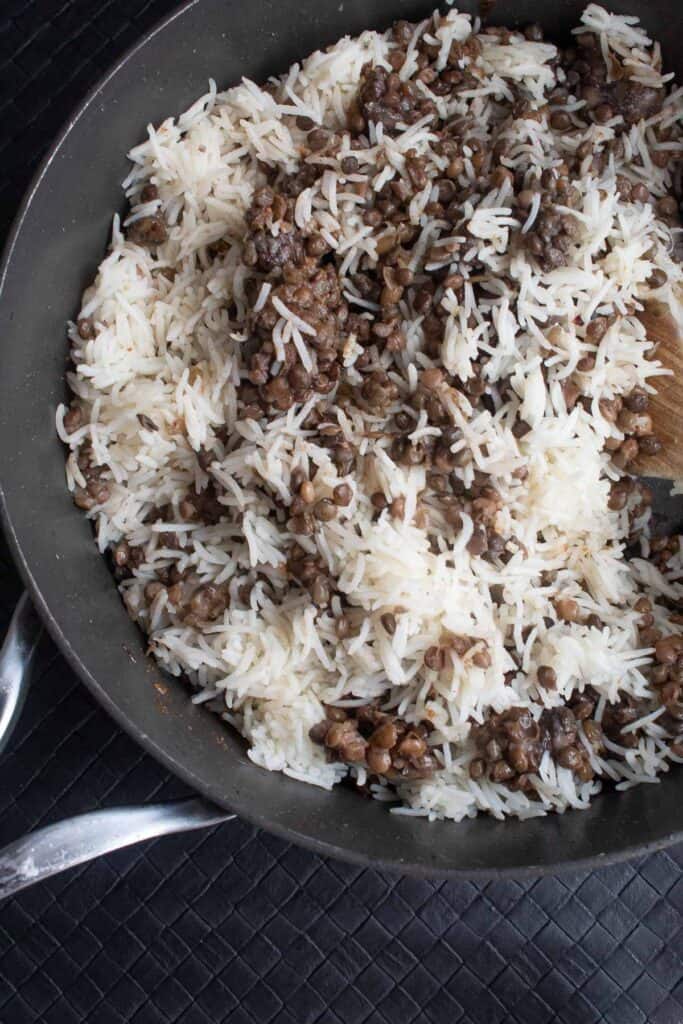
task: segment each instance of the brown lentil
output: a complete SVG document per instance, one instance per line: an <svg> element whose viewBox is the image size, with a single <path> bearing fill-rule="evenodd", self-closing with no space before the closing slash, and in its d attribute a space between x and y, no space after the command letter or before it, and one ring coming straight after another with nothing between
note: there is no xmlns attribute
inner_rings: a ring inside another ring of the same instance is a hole
<svg viewBox="0 0 683 1024"><path fill-rule="evenodd" d="M306 480L299 486L299 494L305 504L312 504L315 499L315 489L313 484L310 480Z"/></svg>
<svg viewBox="0 0 683 1024"><path fill-rule="evenodd" d="M380 620L385 631L390 635L394 635L397 624L395 615L392 613L383 613Z"/></svg>
<svg viewBox="0 0 683 1024"><path fill-rule="evenodd" d="M349 484L343 483L336 486L333 490L333 500L335 504L340 507L346 507L351 503L353 496L353 491Z"/></svg>
<svg viewBox="0 0 683 1024"><path fill-rule="evenodd" d="M577 602L571 598L559 598L555 600L555 608L559 618L567 622L576 622L579 617L579 608Z"/></svg>
<svg viewBox="0 0 683 1024"><path fill-rule="evenodd" d="M539 686L546 690L554 690L557 685L557 676L555 671L552 667L545 665L540 665L537 671L537 679Z"/></svg>
<svg viewBox="0 0 683 1024"><path fill-rule="evenodd" d="M84 340L90 340L96 336L95 324L91 317L78 319L77 328L79 336Z"/></svg>
<svg viewBox="0 0 683 1024"><path fill-rule="evenodd" d="M323 498L316 503L314 511L315 517L322 522L329 522L337 517L337 509L333 501L327 498Z"/></svg>

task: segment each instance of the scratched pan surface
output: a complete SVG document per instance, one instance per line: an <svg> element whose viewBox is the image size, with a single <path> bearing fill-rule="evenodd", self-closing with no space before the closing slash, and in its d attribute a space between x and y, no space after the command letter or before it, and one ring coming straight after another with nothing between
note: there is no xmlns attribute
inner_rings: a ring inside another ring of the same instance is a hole
<svg viewBox="0 0 683 1024"><path fill-rule="evenodd" d="M258 81L344 34L388 26L394 19L423 17L433 6L420 0L301 0L295 6L274 0L195 0L145 38L84 101L55 145L29 191L8 246L0 311L0 469L6 530L18 564L53 637L95 696L132 736L195 789L260 826L326 854L418 875L489 875L557 870L568 863L594 865L683 840L682 777L675 771L658 785L598 797L590 810L519 823L482 818L460 824L423 822L391 815L382 806L341 788L330 794L254 767L246 756L242 742L209 713L191 705L182 684L164 679L145 654L142 637L126 616L107 567L95 550L89 525L64 491L63 452L54 434L54 408L65 397L63 380L67 354L64 324L77 311L79 295L105 251L112 211L122 205L119 184L126 172L125 152L143 137L146 125L184 108L203 91L210 74L226 87L245 75ZM678 0L611 3L614 12L640 14L649 33L662 40L667 66L683 77L683 7ZM498 2L490 20L511 25L540 20L549 33L559 38L577 23L581 2ZM676 527L680 511L657 483L656 504L663 523Z"/></svg>

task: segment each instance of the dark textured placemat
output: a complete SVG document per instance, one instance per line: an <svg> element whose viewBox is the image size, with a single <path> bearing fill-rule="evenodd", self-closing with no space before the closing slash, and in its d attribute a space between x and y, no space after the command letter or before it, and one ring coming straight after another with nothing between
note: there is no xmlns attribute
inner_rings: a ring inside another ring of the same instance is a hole
<svg viewBox="0 0 683 1024"><path fill-rule="evenodd" d="M683 854L682 848L597 872L485 885L424 882L388 876L316 857L237 821L210 831L164 839L118 853L29 890L0 907L0 1024L152 1024L173 1020L189 1024L393 1024L474 1022L656 1024L680 1024L683 1020ZM4 233L39 157L80 96L117 55L155 20L173 8L173 0L0 0L0 233ZM0 764L0 844L37 825L94 807L182 795L186 791L110 722L46 640L38 656L33 689L10 748ZM0 628L4 631L20 587L5 550L0 548Z"/></svg>

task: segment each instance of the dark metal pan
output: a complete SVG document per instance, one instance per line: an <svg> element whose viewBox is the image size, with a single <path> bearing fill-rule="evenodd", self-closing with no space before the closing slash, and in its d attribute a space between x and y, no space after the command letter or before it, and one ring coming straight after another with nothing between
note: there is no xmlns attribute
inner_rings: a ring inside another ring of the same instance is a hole
<svg viewBox="0 0 683 1024"><path fill-rule="evenodd" d="M33 602L57 645L98 700L140 744L209 801L279 835L329 855L417 875L488 876L537 872L578 864L590 866L658 848L683 837L683 804L679 774L623 794L605 793L588 810L530 821L501 823L484 817L458 824L434 823L391 815L381 806L341 787L330 794L255 767L247 758L242 742L211 715L190 703L183 685L165 679L144 652L143 638L127 617L105 563L97 553L88 523L73 505L64 485L64 453L54 433L54 409L65 398L66 322L77 310L79 296L102 256L126 167L125 152L143 137L146 125L185 108L203 89L210 74L225 86L245 75L258 81L344 34L427 14L432 0L300 0L295 6L270 0L194 0L148 35L90 94L68 124L39 171L20 211L5 254L0 309L0 461L5 529ZM675 0L620 0L609 5L618 13L639 13L651 34L662 41L667 66L683 77L683 7ZM584 3L499 0L491 20L509 24L539 20L554 37L565 35L576 22ZM221 811L206 807L207 820Z"/></svg>

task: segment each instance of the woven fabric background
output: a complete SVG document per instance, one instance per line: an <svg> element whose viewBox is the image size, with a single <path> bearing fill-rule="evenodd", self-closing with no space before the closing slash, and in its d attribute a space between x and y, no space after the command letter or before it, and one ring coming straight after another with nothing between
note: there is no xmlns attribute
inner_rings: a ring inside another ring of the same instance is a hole
<svg viewBox="0 0 683 1024"><path fill-rule="evenodd" d="M478 885L409 880L322 859L236 821L209 831L156 841L118 853L32 888L0 907L0 1024L158 1024L411 1024L415 1022L544 1024L557 1020L569 1024L682 1024L683 1012L683 848L596 872ZM0 0L0 235L4 233L39 158L82 94L135 37L175 6L171 0ZM95 807L183 795L184 789L122 734L79 684L47 640L37 658L34 685L19 726L0 766L0 845L38 825ZM21 588L5 549L0 547L0 630L4 631Z"/></svg>

